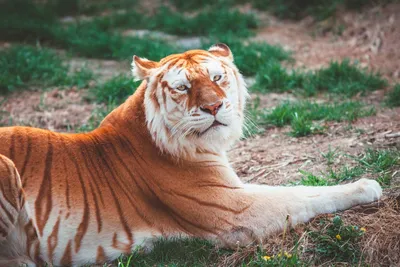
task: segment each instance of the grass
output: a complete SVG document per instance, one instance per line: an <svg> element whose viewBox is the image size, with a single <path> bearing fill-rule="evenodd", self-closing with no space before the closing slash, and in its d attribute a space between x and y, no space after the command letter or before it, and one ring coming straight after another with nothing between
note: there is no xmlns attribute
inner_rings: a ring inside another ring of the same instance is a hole
<svg viewBox="0 0 400 267"><path fill-rule="evenodd" d="M396 84L391 91L387 94L386 99L386 104L390 107L399 107L400 105L400 84Z"/></svg>
<svg viewBox="0 0 400 267"><path fill-rule="evenodd" d="M336 15L334 14L342 7L348 9L358 10L364 6L369 4L386 3L393 2L393 0L331 0L324 1L312 0L299 1L293 0L252 0L253 6L256 8L263 10L267 10L271 12L280 18L291 19L301 19L307 16L311 16L318 20L324 20Z"/></svg>
<svg viewBox="0 0 400 267"><path fill-rule="evenodd" d="M291 91L299 89L305 94L309 96L314 95L318 92L326 92L348 96L353 96L360 93L363 94L370 91L381 89L387 85L387 81L380 77L379 73L368 72L367 70L361 69L355 64L351 64L349 60L346 59L341 62L331 62L328 67L309 73L302 73L294 70L290 73L277 62L272 61L261 67L257 73L256 82L251 89L260 92L280 92Z"/></svg>
<svg viewBox="0 0 400 267"><path fill-rule="evenodd" d="M254 75L268 62L288 61L292 60L290 52L284 50L281 46L271 45L265 42L243 42L234 35L230 34L226 34L218 37L213 36L208 40L204 40L202 48L207 49L212 45L216 43L221 42L227 44L230 48L232 52L234 57L234 61L241 73L247 76L251 76Z"/></svg>
<svg viewBox="0 0 400 267"><path fill-rule="evenodd" d="M313 120L336 121L347 121L352 122L358 118L375 114L375 108L368 108L360 102L350 101L339 103L326 103L320 104L308 101L296 102L291 102L287 101L270 110L258 110L256 106L252 107L254 111L252 113L256 122L261 125L273 125L279 127L294 123L292 122L305 124Z"/></svg>
<svg viewBox="0 0 400 267"><path fill-rule="evenodd" d="M63 58L58 55L53 51L45 48L38 48L27 46L13 46L10 48L0 51L0 68L2 71L0 74L0 92L2 94L14 91L29 85L44 86L55 86L53 85L70 86L75 85L79 87L83 87L87 86L88 82L93 79L93 74L91 71L84 69L79 70L69 75L69 67L65 64L63 64Z"/></svg>
<svg viewBox="0 0 400 267"><path fill-rule="evenodd" d="M119 106L114 103L109 103L106 105L102 105L97 107L93 110L91 115L87 122L88 123L82 124L79 128L75 129L72 129L76 132L89 132L97 128L106 116L117 107Z"/></svg>
<svg viewBox="0 0 400 267"><path fill-rule="evenodd" d="M183 36L201 36L234 34L238 37L248 37L253 35L252 29L258 28L258 19L251 13L243 13L235 9L202 9L193 16L188 16L180 12L172 11L169 7L162 6L156 10L155 14L149 15L138 12L134 10L130 10L124 13L113 13L109 15L96 18L90 23L95 25L104 30L111 30L116 28L127 29L144 29L153 30Z"/></svg>
<svg viewBox="0 0 400 267"><path fill-rule="evenodd" d="M299 170L302 175L300 181L293 183L296 184L311 186L320 186L335 185L348 180L352 180L366 174L369 174L375 177L378 182L384 187L390 186L392 175L400 164L400 152L396 150L377 149L375 150L370 148L365 150L360 156L345 155L349 158L353 160L353 167L344 166L340 168L334 168L328 161L328 171L319 175L314 174L303 170ZM338 154L337 150L332 151L330 148L326 154L334 155Z"/></svg>
<svg viewBox="0 0 400 267"><path fill-rule="evenodd" d="M318 255L319 258L305 258L300 248L301 244L301 239L294 240L294 246L287 251L283 245L285 241L285 233L280 245L273 248L267 246L269 252L263 249L263 247L239 248L235 251L217 248L211 243L207 241L198 239L160 239L155 242L154 248L150 253L146 254L139 248L128 256L121 256L118 260L118 266L124 267L133 266L247 266L251 267L260 266L291 266L289 267L309 266L313 263L339 263L343 262L356 263L361 261L359 245L360 238L364 235L366 229L344 223L340 216L336 216L332 219L320 219L317 223L315 227L305 233L309 240L306 246L308 256Z"/></svg>
<svg viewBox="0 0 400 267"><path fill-rule="evenodd" d="M112 78L104 83L93 88L91 92L97 102L109 104L113 103L117 106L126 100L128 96L132 95L141 82L135 82L132 77L128 77L124 75L119 75Z"/></svg>
<svg viewBox="0 0 400 267"><path fill-rule="evenodd" d="M310 252L315 254L316 263L323 263L328 261L340 263L346 263L355 264L360 263L361 257L359 242L364 234L365 230L364 228L360 228L352 225L345 225L340 216L335 216L331 221L327 221L324 219L319 220L319 226L317 231L310 231L309 235L314 245Z"/></svg>
<svg viewBox="0 0 400 267"><path fill-rule="evenodd" d="M132 95L140 84L140 82L135 82L132 77L130 77L123 75L119 75L114 77L102 84L100 84L90 89L89 100L97 102L101 105L94 109L88 121L75 131L82 132L89 132L93 130L99 126L101 122L111 111L117 107L122 103L131 95Z"/></svg>
<svg viewBox="0 0 400 267"><path fill-rule="evenodd" d="M160 239L155 242L153 250L149 254L144 254L139 251L133 252L131 261L134 263L134 267L147 266L213 266L217 259L217 253L213 253L216 249L210 242L199 239L178 239L166 240Z"/></svg>
<svg viewBox="0 0 400 267"><path fill-rule="evenodd" d="M335 159L337 158L338 154L338 149L332 149L332 148L329 144L329 148L327 152L321 152L321 154L323 157L327 162L328 166L332 165L333 164Z"/></svg>

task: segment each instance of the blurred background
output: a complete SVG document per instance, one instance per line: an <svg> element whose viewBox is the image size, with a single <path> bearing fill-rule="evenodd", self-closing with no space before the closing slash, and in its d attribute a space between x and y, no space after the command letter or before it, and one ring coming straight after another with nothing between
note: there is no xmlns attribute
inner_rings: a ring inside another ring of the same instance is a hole
<svg viewBox="0 0 400 267"><path fill-rule="evenodd" d="M105 116L135 91L139 83L131 80L130 65L133 54L156 61L170 54L183 52L190 49L206 49L215 43L222 42L228 44L234 55L235 63L245 77L251 95L246 114L245 136L228 152L233 166L244 181L274 185L330 185L347 182L362 177L377 179L385 189L385 208L370 214L346 212L335 217L324 217L292 232L283 246L291 256L268 258L282 250L282 235L271 239L263 251L253 248L229 252L216 250L209 244L198 242L160 244L159 251L146 258L133 254L139 266L174 264L178 266L208 266L214 264L224 266L305 266L325 264L365 264L375 266L400 266L400 220L398 207L400 179L399 169L400 107L400 2L396 0L249 0L168 0L164 1L152 0L0 0L0 126L26 125L64 132L86 132L96 128ZM335 238L338 233L342 234L342 240ZM358 231L364 226L368 231Z"/></svg>

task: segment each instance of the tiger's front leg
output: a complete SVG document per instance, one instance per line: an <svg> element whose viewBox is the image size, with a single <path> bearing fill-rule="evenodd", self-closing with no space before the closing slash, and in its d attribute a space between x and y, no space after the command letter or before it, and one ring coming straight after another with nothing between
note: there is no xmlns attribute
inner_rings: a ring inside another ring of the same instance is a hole
<svg viewBox="0 0 400 267"><path fill-rule="evenodd" d="M17 266L23 264L27 264L31 266L35 265L34 261L39 264L40 259L34 259L34 257L39 255L39 251L38 240L36 230L28 213L27 206L25 202L25 198L19 174L12 161L4 156L0 155L0 266Z"/></svg>
<svg viewBox="0 0 400 267"><path fill-rule="evenodd" d="M380 186L376 181L367 179L362 179L354 183L343 185L320 187L308 187L304 186L288 187L276 187L260 185L244 185L244 189L240 197L244 197L252 203L247 210L236 216L235 220L236 226L222 235L222 243L227 246L247 245L253 242L260 242L269 235L283 230L288 216L291 225L306 222L317 215L344 210L356 205L368 203L378 200L382 194L382 190Z"/></svg>

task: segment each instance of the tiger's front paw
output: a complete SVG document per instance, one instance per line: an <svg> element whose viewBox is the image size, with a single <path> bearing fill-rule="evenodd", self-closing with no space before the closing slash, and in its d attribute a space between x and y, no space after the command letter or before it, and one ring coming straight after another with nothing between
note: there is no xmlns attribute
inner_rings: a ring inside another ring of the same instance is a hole
<svg viewBox="0 0 400 267"><path fill-rule="evenodd" d="M374 180L370 179L366 179L365 178L358 180L355 184L357 187L357 192L359 196L359 204L363 204L372 202L377 200L381 198L382 194L382 189L378 182Z"/></svg>

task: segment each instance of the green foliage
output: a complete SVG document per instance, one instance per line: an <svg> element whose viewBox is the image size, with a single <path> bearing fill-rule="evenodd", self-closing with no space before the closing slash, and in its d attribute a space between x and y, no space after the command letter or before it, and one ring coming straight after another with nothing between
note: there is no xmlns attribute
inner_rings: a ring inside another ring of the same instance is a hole
<svg viewBox="0 0 400 267"><path fill-rule="evenodd" d="M400 105L400 84L396 84L393 88L387 95L386 100L386 104L391 107L399 107Z"/></svg>
<svg viewBox="0 0 400 267"><path fill-rule="evenodd" d="M366 108L361 102L349 101L340 103L324 104L320 104L308 101L301 102L285 102L277 106L272 110L260 110L256 117L256 122L260 124L269 125L274 125L280 127L292 123L297 115L298 122L304 122L312 120L341 121L353 121L358 118L375 114L375 110L372 108Z"/></svg>
<svg viewBox="0 0 400 267"><path fill-rule="evenodd" d="M234 61L239 70L245 75L251 76L256 74L266 63L271 62L289 60L291 59L289 52L285 51L282 47L269 44L265 42L250 42L246 43L242 42L232 34L227 35L215 36L204 42L203 47L204 49L208 49L212 45L216 43L223 43L227 44L230 48L232 52L234 57Z"/></svg>
<svg viewBox="0 0 400 267"><path fill-rule="evenodd" d="M291 123L291 129L292 127L291 135L295 137L299 137L306 136L312 133L313 131L313 126L311 121L304 116L303 115L299 115L296 111L293 115Z"/></svg>
<svg viewBox="0 0 400 267"><path fill-rule="evenodd" d="M251 87L252 91L266 92L267 91L280 92L289 91L301 87L303 83L304 77L303 75L295 72L288 73L286 69L282 67L280 63L276 61L269 61L261 66L261 67L257 73L256 79L256 83Z"/></svg>
<svg viewBox="0 0 400 267"><path fill-rule="evenodd" d="M297 0L252 0L253 6L258 9L271 11L275 15L281 18L290 19L299 19L303 18L307 16L313 16L317 20L324 20L335 15L341 6L348 9L354 9L358 10L364 6L369 4L386 3L394 1L392 0L329 0L325 1L311 0L295 1Z"/></svg>
<svg viewBox="0 0 400 267"><path fill-rule="evenodd" d="M47 9L28 0L6 0L0 2L0 39L10 41L25 41L48 40L53 38L53 25L58 25L57 17L55 15L51 10Z"/></svg>
<svg viewBox="0 0 400 267"><path fill-rule="evenodd" d="M363 166L371 171L376 173L380 173L385 172L389 170L394 166L400 165L400 152L393 150L379 150L367 149L365 154L358 158L357 161Z"/></svg>
<svg viewBox="0 0 400 267"><path fill-rule="evenodd" d="M89 70L83 69L70 75L68 73L68 66L62 63L62 58L53 51L48 49L41 48L43 49L27 46L13 46L5 50L0 51L0 68L2 71L0 74L0 93L5 93L13 91L29 84L44 86L61 85L76 85L79 87L85 87L93 77L93 73Z"/></svg>
<svg viewBox="0 0 400 267"><path fill-rule="evenodd" d="M112 102L106 105L97 107L93 110L91 115L88 121L80 127L74 131L78 132L89 132L97 128L103 120L111 111L115 109L118 105Z"/></svg>
<svg viewBox="0 0 400 267"><path fill-rule="evenodd" d="M310 75L304 85L304 90L310 94L317 91L326 91L333 93L343 94L348 96L352 96L359 93L365 93L368 91L372 91L380 89L387 85L387 83L379 74L366 71L359 68L355 65L351 64L349 60L345 59L341 63L335 62L331 62L327 68L324 68L317 71L312 75Z"/></svg>
<svg viewBox="0 0 400 267"><path fill-rule="evenodd" d="M335 216L330 222L323 219L319 222L319 231L310 231L309 235L315 246L312 250L316 255L315 259L319 262L325 262L329 261L338 262L345 262L355 264L360 261L361 254L359 244L359 242L364 233L363 229L350 225L345 225L340 217L341 216Z"/></svg>
<svg viewBox="0 0 400 267"><path fill-rule="evenodd" d="M344 166L339 169L332 168L331 164L328 163L329 168L327 173L321 173L320 177L306 171L300 170L302 177L300 181L293 183L310 186L318 186L335 185L345 181L354 179L368 173L378 175L376 179L382 186L386 187L390 186L391 179L396 166L400 166L400 152L395 150L376 150L368 148L359 156L346 155L350 158L353 159L356 165L351 167ZM336 150L330 150L325 154L335 155L337 154Z"/></svg>
<svg viewBox="0 0 400 267"><path fill-rule="evenodd" d="M297 1L295 0L253 0L253 6L259 9L272 11L273 14L281 18L298 19L308 15L313 15L316 19L321 20L325 19L333 15L336 10L337 5L341 2L338 0L323 1L313 0Z"/></svg>
<svg viewBox="0 0 400 267"><path fill-rule="evenodd" d="M215 250L214 245L207 241L199 239L169 239L171 240L160 239L155 242L153 250L147 254L142 253L138 250L134 252L131 261L135 267L146 266L213 266L216 261L217 254L212 252ZM126 258L121 261L126 267Z"/></svg>
<svg viewBox="0 0 400 267"><path fill-rule="evenodd" d="M140 82L135 82L132 77L128 77L123 75L116 76L102 84L97 86L90 91L94 96L97 102L108 103L106 104L113 103L118 105L125 101L128 97L134 93L136 89L140 84Z"/></svg>
<svg viewBox="0 0 400 267"><path fill-rule="evenodd" d="M167 8L162 6L155 15L147 20L147 28L179 35L201 35L206 36L210 35L233 34L238 37L247 37L252 35L251 29L256 29L258 22L253 14L245 14L237 10L221 9L216 9L202 10L193 17L189 17L179 12L174 12Z"/></svg>
<svg viewBox="0 0 400 267"><path fill-rule="evenodd" d="M285 251L284 253L279 253L275 255L271 255L271 256L259 254L256 260L251 261L245 265L242 266L257 267L261 266L266 267L300 267L305 266L303 267L309 266L307 262L302 261L298 252L296 250L294 254Z"/></svg>
<svg viewBox="0 0 400 267"><path fill-rule="evenodd" d="M326 177L335 181L336 184L347 180L351 180L355 178L359 177L364 174L366 170L360 166L356 166L352 167L345 166L336 171L334 169L330 168L327 174L325 174Z"/></svg>
<svg viewBox="0 0 400 267"><path fill-rule="evenodd" d="M113 58L117 59L130 60L133 54L139 55L142 57L146 57L157 60L170 54L178 52L177 48L165 41L159 39L151 38L125 37L118 33L113 33L108 31L104 31L95 24L91 23L82 23L80 24L73 24L57 32L55 36L55 44L64 48L68 49L74 53L87 57L106 58Z"/></svg>
<svg viewBox="0 0 400 267"><path fill-rule="evenodd" d="M300 181L294 184L299 184L307 186L327 186L336 184L334 182L334 181L328 179L324 177L320 176L313 175L312 173L301 170L298 171L304 176L302 176Z"/></svg>
<svg viewBox="0 0 400 267"><path fill-rule="evenodd" d="M264 65L257 73L256 82L251 88L253 91L266 92L273 91L278 92L289 91L297 89L303 90L305 94L310 96L322 91L336 94L340 94L348 96L352 96L359 93L364 93L383 88L388 83L376 73L368 72L359 68L355 65L350 63L349 60L344 60L340 63L336 62L331 62L327 68L323 68L313 73L301 73L294 71L289 73L277 62L271 62Z"/></svg>
<svg viewBox="0 0 400 267"><path fill-rule="evenodd" d="M201 10L193 16L188 16L179 12L172 11L169 7L162 6L152 15L147 15L131 10L125 13L114 13L110 15L97 18L91 23L97 26L103 30L108 30L117 28L130 28L141 29L145 28L151 30L159 31L179 35L195 35L199 36L234 34L238 37L247 37L253 35L251 29L255 29L258 25L258 21L254 15L250 13L246 14L237 10L221 9L211 9Z"/></svg>
<svg viewBox="0 0 400 267"><path fill-rule="evenodd" d="M337 153L337 149L334 149L334 151L330 145L329 146L328 151L325 153L321 152L321 154L326 160L328 165L332 165L334 163L334 159L338 156Z"/></svg>
<svg viewBox="0 0 400 267"><path fill-rule="evenodd" d="M195 1L179 0L169 0L177 9L187 11L193 11L207 7L207 8L211 7L216 8L225 8L231 5L236 1L232 0L199 0Z"/></svg>

